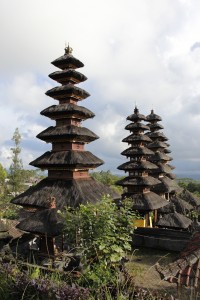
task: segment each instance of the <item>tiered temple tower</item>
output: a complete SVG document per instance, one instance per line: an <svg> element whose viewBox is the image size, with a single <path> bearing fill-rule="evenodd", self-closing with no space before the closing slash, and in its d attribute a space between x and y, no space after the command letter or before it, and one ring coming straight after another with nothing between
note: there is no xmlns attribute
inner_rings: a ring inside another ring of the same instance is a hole
<svg viewBox="0 0 200 300"><path fill-rule="evenodd" d="M49 207L48 198L55 196L58 210L67 205L74 207L81 203L94 202L98 201L105 194L109 194L114 198L120 197L108 187L96 181L89 176L89 170L93 169L103 164L103 161L88 151L84 149L85 145L99 138L95 133L86 128L81 126L81 122L89 118L94 118L94 113L78 104L90 95L83 89L76 86L77 84L86 80L85 76L76 70L84 66L82 62L75 58L72 54L72 49L68 46L65 50L65 54L52 62L52 64L61 69L49 75L50 78L61 84L61 85L53 88L45 93L59 103L42 110L41 114L55 121L55 126L51 126L37 135L38 138L48 143L52 143L52 149L30 163L33 166L43 169L48 170L48 177L26 191L12 200L12 203L21 205L27 210L35 210Z"/></svg>
<svg viewBox="0 0 200 300"><path fill-rule="evenodd" d="M127 177L117 182L127 190L123 193L122 198L128 197L132 199L133 203L132 209L139 211L140 214L145 217L146 222L146 226L150 225L150 216L149 214L152 210L154 213L154 224L157 220L157 209L167 205L167 201L162 198L150 190L151 187L156 185L160 183L159 180L151 176L149 176L149 172L159 168L154 164L149 161L149 157L155 153L149 149L147 145L153 141L145 134L144 135L144 131L149 130L149 127L141 123L141 121L146 121L146 117L140 113L139 115L139 111L135 106L134 113L126 118L132 122L124 128L132 133L121 141L128 143L131 147L120 153L130 159L129 161L119 166L118 169L130 173Z"/></svg>
<svg viewBox="0 0 200 300"><path fill-rule="evenodd" d="M169 146L167 137L159 130L164 128L158 122L162 121L161 117L154 113L153 109L150 114L145 118L149 123L146 125L150 127L150 131L145 134L152 139L152 143L148 143L148 148L154 152L154 154L150 156L149 160L153 163L159 167L156 169L151 171L151 175L156 178L158 178L161 182L160 184L152 188L152 192L153 191L157 193L164 198L168 200L170 199L170 197L180 190L180 188L174 179L175 175L172 172L173 167L168 163L173 159L167 153L172 152L168 148Z"/></svg>

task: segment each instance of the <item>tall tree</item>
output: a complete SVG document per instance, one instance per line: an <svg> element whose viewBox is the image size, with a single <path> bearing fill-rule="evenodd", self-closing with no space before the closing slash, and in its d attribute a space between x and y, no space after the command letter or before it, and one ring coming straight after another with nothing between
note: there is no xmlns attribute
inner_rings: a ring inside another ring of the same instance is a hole
<svg viewBox="0 0 200 300"><path fill-rule="evenodd" d="M16 128L14 133L12 139L14 143L14 147L11 148L12 154L12 162L10 166L10 172L9 176L10 180L10 185L12 186L12 190L14 194L14 196L19 192L22 184L22 174L23 166L22 161L20 158L20 154L21 150L20 145L21 140L21 136L18 128Z"/></svg>
<svg viewBox="0 0 200 300"><path fill-rule="evenodd" d="M7 176L7 172L3 167L1 163L0 164L0 194L4 194L5 186L5 180Z"/></svg>

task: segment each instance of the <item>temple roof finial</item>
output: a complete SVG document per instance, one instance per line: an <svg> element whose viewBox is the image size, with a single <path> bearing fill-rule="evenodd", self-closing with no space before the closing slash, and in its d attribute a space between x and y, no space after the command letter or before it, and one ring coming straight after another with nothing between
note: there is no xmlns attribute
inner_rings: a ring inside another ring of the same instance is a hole
<svg viewBox="0 0 200 300"><path fill-rule="evenodd" d="M71 54L73 50L69 45L69 42L67 46L65 43L65 54Z"/></svg>
<svg viewBox="0 0 200 300"><path fill-rule="evenodd" d="M139 113L139 109L137 107L136 102L135 105L134 113L137 114Z"/></svg>

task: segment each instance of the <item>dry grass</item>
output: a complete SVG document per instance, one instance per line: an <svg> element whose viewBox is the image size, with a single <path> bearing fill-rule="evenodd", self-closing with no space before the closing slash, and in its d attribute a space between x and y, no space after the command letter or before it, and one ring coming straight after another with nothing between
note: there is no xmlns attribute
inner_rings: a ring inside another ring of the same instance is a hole
<svg viewBox="0 0 200 300"><path fill-rule="evenodd" d="M130 275L132 275L136 286L139 287L145 288L151 291L158 291L162 293L162 294L166 293L173 296L177 299L184 300L195 299L190 297L191 293L190 288L183 287L178 290L176 284L165 281L161 279L159 274L156 270L155 266L158 261L161 266L164 266L175 260L178 256L178 253L172 252L163 251L154 249L149 249L135 249L132 254L129 258L129 262L125 265Z"/></svg>

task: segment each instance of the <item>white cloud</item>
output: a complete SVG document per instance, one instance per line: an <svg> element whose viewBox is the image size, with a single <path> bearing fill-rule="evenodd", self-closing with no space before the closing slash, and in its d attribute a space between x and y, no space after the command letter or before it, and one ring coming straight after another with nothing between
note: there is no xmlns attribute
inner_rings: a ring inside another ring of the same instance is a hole
<svg viewBox="0 0 200 300"><path fill-rule="evenodd" d="M141 113L148 114L153 107L156 113L162 116L165 128L164 132L169 138L174 159L173 163L177 165L177 172L197 171L192 161L199 162L199 132L200 110L199 106L200 92L200 38L199 33L200 21L199 16L200 4L199 0L125 0L108 0L96 1L90 0L80 1L52 0L34 1L20 0L16 1L2 0L0 15L1 23L0 32L1 36L0 83L0 122L1 130L0 143L1 149L7 148L15 128L19 126L24 142L23 158L28 164L28 159L32 160L44 152L45 147L50 149L50 145L46 145L33 137L43 129L54 123L38 114L42 109L56 102L43 94L55 83L48 79L48 74L56 69L49 63L63 54L65 41L70 43L74 51L74 56L82 60L85 66L81 71L90 79L85 83L80 85L91 93L91 98L80 104L94 111L96 115L95 119L82 123L101 136L99 140L87 146L92 152L105 160L105 168L111 169L115 172L122 159L120 153L126 145L120 142L129 133L124 130L127 116L132 113L135 103L139 108Z"/></svg>

